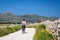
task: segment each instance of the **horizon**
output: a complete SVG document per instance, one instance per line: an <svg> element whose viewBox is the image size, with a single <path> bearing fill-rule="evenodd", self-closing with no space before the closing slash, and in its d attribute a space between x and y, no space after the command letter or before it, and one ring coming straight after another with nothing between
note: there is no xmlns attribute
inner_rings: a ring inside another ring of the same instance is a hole
<svg viewBox="0 0 60 40"><path fill-rule="evenodd" d="M49 17L54 16L60 18L60 1L58 0L0 0L0 13L11 12L16 15L20 15L31 14L36 14L40 16L44 16Z"/></svg>
<svg viewBox="0 0 60 40"><path fill-rule="evenodd" d="M40 16L42 15L32 14L25 14L19 15L9 12L5 12L7 13L0 13L0 14L4 14L2 15L9 13L13 14L11 15L20 16L29 15L33 15ZM50 16L53 17L55 17L60 19L60 18L55 16ZM51 17L44 16L42 17L45 17L49 18Z"/></svg>

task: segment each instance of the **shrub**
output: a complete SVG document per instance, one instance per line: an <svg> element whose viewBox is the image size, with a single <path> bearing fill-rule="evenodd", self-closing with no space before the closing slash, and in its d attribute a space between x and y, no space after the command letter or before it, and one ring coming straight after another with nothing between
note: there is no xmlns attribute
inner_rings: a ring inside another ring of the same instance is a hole
<svg viewBox="0 0 60 40"><path fill-rule="evenodd" d="M12 28L16 29L14 30L17 31L21 29L21 27L20 26L16 26Z"/></svg>
<svg viewBox="0 0 60 40"><path fill-rule="evenodd" d="M45 29L46 28L44 24L41 24L37 27L41 29Z"/></svg>
<svg viewBox="0 0 60 40"><path fill-rule="evenodd" d="M36 32L36 33L33 40L53 40L53 38L52 34L48 33L45 29L43 30L38 31L40 32Z"/></svg>
<svg viewBox="0 0 60 40"><path fill-rule="evenodd" d="M60 38L60 32L59 30L58 35Z"/></svg>
<svg viewBox="0 0 60 40"><path fill-rule="evenodd" d="M0 37L6 35L7 35L16 31L20 30L22 28L20 26L16 26L14 27L10 27L4 28L0 28Z"/></svg>
<svg viewBox="0 0 60 40"><path fill-rule="evenodd" d="M51 34L45 29L45 25L43 24L41 25L39 25L34 36L33 40L53 40L53 38L52 34Z"/></svg>
<svg viewBox="0 0 60 40"><path fill-rule="evenodd" d="M0 37L5 35L9 34L9 31L6 29L0 29Z"/></svg>

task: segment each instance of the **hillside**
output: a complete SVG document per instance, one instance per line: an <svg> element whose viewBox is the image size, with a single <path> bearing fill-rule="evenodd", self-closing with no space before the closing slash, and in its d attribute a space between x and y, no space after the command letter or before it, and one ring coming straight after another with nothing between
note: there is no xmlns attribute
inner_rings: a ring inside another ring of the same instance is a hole
<svg viewBox="0 0 60 40"><path fill-rule="evenodd" d="M33 14L20 15L18 16L19 15L14 15L14 14L9 12L7 13L3 13L5 14L0 13L0 23L21 23L21 21L24 17L25 18L27 22L33 22L31 23L39 22L43 21L48 20L48 19L54 21L52 20L57 20L59 18L55 17L50 17L50 18L43 16L41 16Z"/></svg>

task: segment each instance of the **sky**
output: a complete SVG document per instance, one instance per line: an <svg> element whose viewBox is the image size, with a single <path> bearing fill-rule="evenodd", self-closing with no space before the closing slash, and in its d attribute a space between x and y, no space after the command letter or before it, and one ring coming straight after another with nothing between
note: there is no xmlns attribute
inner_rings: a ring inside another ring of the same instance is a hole
<svg viewBox="0 0 60 40"><path fill-rule="evenodd" d="M36 14L42 16L51 17L52 16L59 17L60 19L60 0L0 0L0 13L3 13L10 12L14 14L19 15L32 14Z"/></svg>

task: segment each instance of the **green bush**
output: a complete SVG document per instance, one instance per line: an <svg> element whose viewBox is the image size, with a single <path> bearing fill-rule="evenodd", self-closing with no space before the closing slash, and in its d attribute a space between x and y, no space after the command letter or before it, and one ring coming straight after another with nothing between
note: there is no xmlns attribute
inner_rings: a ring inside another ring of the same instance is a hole
<svg viewBox="0 0 60 40"><path fill-rule="evenodd" d="M8 30L9 33L15 32L15 29L12 27L7 27L6 30Z"/></svg>
<svg viewBox="0 0 60 40"><path fill-rule="evenodd" d="M52 34L50 34L45 30L41 30L35 34L34 39L35 40L53 40L53 38Z"/></svg>
<svg viewBox="0 0 60 40"><path fill-rule="evenodd" d="M6 29L0 29L0 37L5 35L9 34L9 31Z"/></svg>
<svg viewBox="0 0 60 40"><path fill-rule="evenodd" d="M16 31L20 30L22 28L20 26L16 26L14 27L10 27L4 28L0 28L0 37L6 35L7 35Z"/></svg>
<svg viewBox="0 0 60 40"><path fill-rule="evenodd" d="M60 32L59 30L58 35L60 38Z"/></svg>
<svg viewBox="0 0 60 40"><path fill-rule="evenodd" d="M41 24L37 26L36 31L39 32L39 30L47 29L46 28L44 24Z"/></svg>
<svg viewBox="0 0 60 40"><path fill-rule="evenodd" d="M39 25L37 30L34 36L33 40L53 40L53 38L52 34L51 34L45 29L45 25L41 24L43 25Z"/></svg>
<svg viewBox="0 0 60 40"><path fill-rule="evenodd" d="M17 31L21 29L21 27L20 26L16 26L12 28L16 29L14 30Z"/></svg>
<svg viewBox="0 0 60 40"><path fill-rule="evenodd" d="M41 24L37 27L40 29L45 29L46 28L44 24Z"/></svg>

